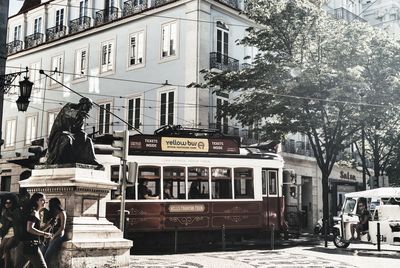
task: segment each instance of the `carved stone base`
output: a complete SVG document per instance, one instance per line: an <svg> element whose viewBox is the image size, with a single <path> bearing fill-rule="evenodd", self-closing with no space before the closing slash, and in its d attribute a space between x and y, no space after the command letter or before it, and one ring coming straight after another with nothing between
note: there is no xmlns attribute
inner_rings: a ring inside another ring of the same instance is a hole
<svg viewBox="0 0 400 268"><path fill-rule="evenodd" d="M31 178L20 182L20 186L26 188L31 194L39 191L44 193L48 199L54 197L58 197L61 201L66 211L67 217L66 233L68 241L63 244L60 254L50 267L129 267L129 258L132 241L124 239L121 231L105 218L105 201L109 199L109 191L116 188L117 184L108 180L104 171L90 168L73 167L65 168L33 169Z"/></svg>

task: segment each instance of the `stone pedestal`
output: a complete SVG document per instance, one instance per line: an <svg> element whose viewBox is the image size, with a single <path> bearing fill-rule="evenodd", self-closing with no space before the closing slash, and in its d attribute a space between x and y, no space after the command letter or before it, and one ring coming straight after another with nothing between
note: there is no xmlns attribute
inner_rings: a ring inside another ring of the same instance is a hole
<svg viewBox="0 0 400 268"><path fill-rule="evenodd" d="M72 167L46 168L34 169L30 178L20 182L20 186L27 189L31 194L35 192L43 192L48 200L53 197L58 197L66 210L67 218L66 232L68 240L63 245L58 260L58 267L62 268L67 267L129 267L129 263L130 249L132 245L132 241L124 239L121 231L105 218L105 201L109 199L110 195L110 190L117 187L116 183L109 181L104 171L94 169L89 166L78 166Z"/></svg>

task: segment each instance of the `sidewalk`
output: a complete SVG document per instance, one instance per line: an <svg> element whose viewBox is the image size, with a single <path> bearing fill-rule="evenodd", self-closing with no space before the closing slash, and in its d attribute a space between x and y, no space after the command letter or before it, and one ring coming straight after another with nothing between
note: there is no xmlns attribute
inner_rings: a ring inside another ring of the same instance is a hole
<svg viewBox="0 0 400 268"><path fill-rule="evenodd" d="M377 250L377 246L372 244L356 243L348 245L350 246L346 249L339 249L334 247L332 241L326 249L322 243L319 247L315 247L313 250L326 253L338 252L340 254L345 255L362 256L379 257L390 258L399 260L399 267L400 265L400 246L385 245L381 245L381 250L379 251Z"/></svg>

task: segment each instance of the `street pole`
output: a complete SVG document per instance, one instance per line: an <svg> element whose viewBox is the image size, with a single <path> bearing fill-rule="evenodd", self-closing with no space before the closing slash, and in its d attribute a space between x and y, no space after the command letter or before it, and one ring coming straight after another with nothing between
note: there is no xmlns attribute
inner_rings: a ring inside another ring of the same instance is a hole
<svg viewBox="0 0 400 268"><path fill-rule="evenodd" d="M121 197L120 216L120 229L124 235L125 221L125 209L126 189L127 184L126 171L127 173L126 164L127 160L126 159L122 159L121 161L122 165L122 169L121 186Z"/></svg>
<svg viewBox="0 0 400 268"><path fill-rule="evenodd" d="M362 142L362 176L363 186L363 190L366 190L366 174L365 151L365 135L364 124L364 120L362 123ZM370 186L372 189L371 185Z"/></svg>
<svg viewBox="0 0 400 268"><path fill-rule="evenodd" d="M7 41L7 30L8 18L9 0L0 0L0 7L1 5L0 14L0 77L4 77L6 72L7 49L6 45ZM0 89L0 159L1 157L1 147L3 142L2 137L2 130L3 114L4 92L4 87ZM0 86L4 86L4 83L3 85Z"/></svg>

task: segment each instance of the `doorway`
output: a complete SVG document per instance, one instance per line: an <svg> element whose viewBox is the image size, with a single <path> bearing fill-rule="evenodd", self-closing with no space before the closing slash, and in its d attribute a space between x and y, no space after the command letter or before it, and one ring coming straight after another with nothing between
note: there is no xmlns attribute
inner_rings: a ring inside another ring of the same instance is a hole
<svg viewBox="0 0 400 268"><path fill-rule="evenodd" d="M313 215L312 206L312 178L310 177L302 176L301 179L301 208L303 212L302 223L302 227L306 229L311 229L313 224L312 223L312 213Z"/></svg>

